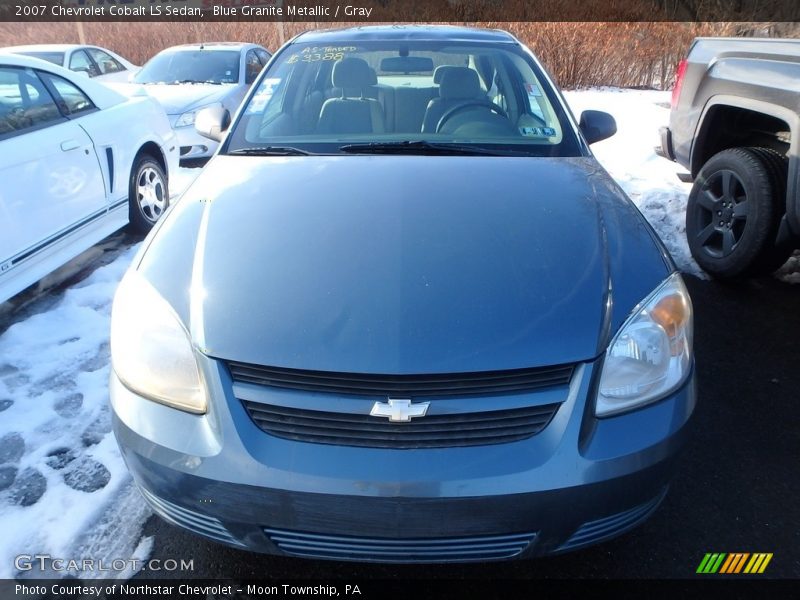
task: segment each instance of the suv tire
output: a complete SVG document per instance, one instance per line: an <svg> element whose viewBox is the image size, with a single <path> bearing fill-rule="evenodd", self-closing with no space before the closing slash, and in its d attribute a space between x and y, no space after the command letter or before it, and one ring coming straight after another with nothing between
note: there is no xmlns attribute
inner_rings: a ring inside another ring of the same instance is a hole
<svg viewBox="0 0 800 600"><path fill-rule="evenodd" d="M765 258L767 249L773 247L782 213L777 201L780 188L773 176L773 166L758 148L733 148L724 150L710 158L701 169L689 195L686 217L686 236L691 253L701 268L714 277L726 279L750 275Z"/></svg>

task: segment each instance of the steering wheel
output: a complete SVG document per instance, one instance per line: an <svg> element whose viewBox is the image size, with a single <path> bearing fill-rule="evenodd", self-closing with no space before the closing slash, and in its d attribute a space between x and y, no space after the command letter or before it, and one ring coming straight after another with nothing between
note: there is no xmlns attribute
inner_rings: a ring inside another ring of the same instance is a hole
<svg viewBox="0 0 800 600"><path fill-rule="evenodd" d="M476 107L485 108L490 110L505 118L508 118L506 111L496 104L487 100L468 100L452 107L445 112L439 120L435 129L435 133L440 133L445 123L458 113L463 111L468 108Z"/></svg>

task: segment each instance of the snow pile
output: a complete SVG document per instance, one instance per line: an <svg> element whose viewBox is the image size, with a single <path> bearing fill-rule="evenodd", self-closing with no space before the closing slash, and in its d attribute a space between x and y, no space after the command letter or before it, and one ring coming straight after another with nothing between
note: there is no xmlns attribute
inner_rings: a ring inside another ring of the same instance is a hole
<svg viewBox="0 0 800 600"><path fill-rule="evenodd" d="M612 89L565 92L567 100L577 119L583 110L594 109L611 113L617 121L618 133L610 138L592 145L592 149L598 160L623 189L644 215L663 241L681 271L705 277L702 271L692 258L685 237L685 208L691 185L680 181L675 174L685 170L679 165L656 155L654 149L659 142L658 127L668 124L670 92Z"/></svg>
<svg viewBox="0 0 800 600"><path fill-rule="evenodd" d="M74 553L80 549L92 548L92 558L129 558L135 550L143 522L149 513L138 494L132 495L131 481L110 431L110 416L108 400L109 354L108 334L112 298L118 283L139 245L126 250L117 260L96 270L91 276L67 290L56 306L12 325L0 338L0 531L0 578L15 577L14 557L20 554L50 553L55 557L76 558L89 555Z"/></svg>

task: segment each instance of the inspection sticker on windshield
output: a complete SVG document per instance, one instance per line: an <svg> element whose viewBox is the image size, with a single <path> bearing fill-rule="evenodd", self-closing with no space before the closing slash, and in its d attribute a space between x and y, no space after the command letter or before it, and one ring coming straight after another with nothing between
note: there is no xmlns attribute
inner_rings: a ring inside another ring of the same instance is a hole
<svg viewBox="0 0 800 600"><path fill-rule="evenodd" d="M281 78L270 78L263 80L248 106L246 113L249 114L262 112L273 95L275 90L281 82Z"/></svg>
<svg viewBox="0 0 800 600"><path fill-rule="evenodd" d="M531 83L525 83L524 85L526 92L530 109L535 112L540 110L538 98L542 96L541 92L537 84Z"/></svg>
<svg viewBox="0 0 800 600"><path fill-rule="evenodd" d="M531 83L526 83L525 88L528 96L535 97L541 97L541 92L537 84Z"/></svg>
<svg viewBox="0 0 800 600"><path fill-rule="evenodd" d="M552 137L556 135L556 132L554 128L546 127L521 127L519 128L521 135L526 136Z"/></svg>

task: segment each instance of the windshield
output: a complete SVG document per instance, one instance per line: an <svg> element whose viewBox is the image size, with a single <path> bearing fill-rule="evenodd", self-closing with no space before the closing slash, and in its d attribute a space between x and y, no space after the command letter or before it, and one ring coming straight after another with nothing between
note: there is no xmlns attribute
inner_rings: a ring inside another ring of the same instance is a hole
<svg viewBox="0 0 800 600"><path fill-rule="evenodd" d="M21 54L32 57L47 61L57 65L62 66L64 61L64 52L59 52L31 51L33 52L22 52Z"/></svg>
<svg viewBox="0 0 800 600"><path fill-rule="evenodd" d="M192 83L231 84L238 83L240 53L236 51L224 50L205 50L194 50L169 51L158 54L145 64L134 78L135 82L143 84L169 84Z"/></svg>
<svg viewBox="0 0 800 600"><path fill-rule="evenodd" d="M228 136L224 152L256 154L274 147L284 153L289 149L303 152L465 154L512 154L546 156L580 156L581 148L556 95L533 60L517 44L418 41L401 40L389 42L340 43L330 47L295 43L279 54L261 80Z"/></svg>

